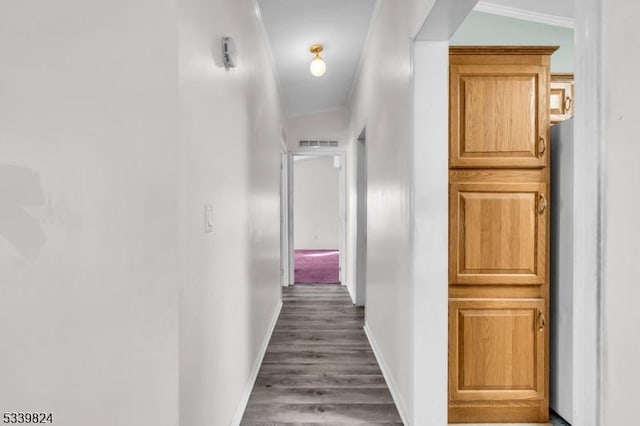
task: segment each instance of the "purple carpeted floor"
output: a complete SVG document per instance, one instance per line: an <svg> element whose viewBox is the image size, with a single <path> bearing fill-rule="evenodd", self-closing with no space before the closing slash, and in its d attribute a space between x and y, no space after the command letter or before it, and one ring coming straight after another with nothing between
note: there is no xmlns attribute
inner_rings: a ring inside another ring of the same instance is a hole
<svg viewBox="0 0 640 426"><path fill-rule="evenodd" d="M295 250L294 261L294 277L295 283L315 283L324 284L339 283L339 250Z"/></svg>

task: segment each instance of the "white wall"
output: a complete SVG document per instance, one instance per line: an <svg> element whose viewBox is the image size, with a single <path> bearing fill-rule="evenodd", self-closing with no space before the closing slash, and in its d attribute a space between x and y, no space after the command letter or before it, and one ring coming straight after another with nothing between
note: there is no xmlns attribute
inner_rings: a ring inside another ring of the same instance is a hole
<svg viewBox="0 0 640 426"><path fill-rule="evenodd" d="M295 150L299 149L299 140L334 140L338 141L338 148L342 149L350 144L350 140L355 136L351 135L349 124L349 110L345 107L339 107L337 108L312 114L289 117L287 121L287 142L290 150Z"/></svg>
<svg viewBox="0 0 640 426"><path fill-rule="evenodd" d="M179 63L182 118L181 136L183 207L181 214L186 256L186 276L182 291L180 322L180 424L187 426L229 425L242 398L247 396L250 376L271 322L280 302L279 227L279 172L281 127L284 122L276 85L267 56L266 41L252 0L181 0L179 27ZM238 50L238 68L226 70L221 62L221 36L234 36ZM203 233L205 203L212 203L214 211L214 231L210 234Z"/></svg>
<svg viewBox="0 0 640 426"><path fill-rule="evenodd" d="M0 310L0 411L52 411L55 425L72 426L176 425L178 421L178 300L179 293L177 117L176 8L174 0L55 0L1 1L0 6Z"/></svg>
<svg viewBox="0 0 640 426"><path fill-rule="evenodd" d="M368 333L376 346L398 407L406 418L411 418L413 400L412 318L411 249L412 118L411 33L428 8L423 1L398 2L390 0L382 0L373 23L362 66L350 105L351 131L354 140L366 124L367 137L368 175L367 208L368 212L367 241L367 267L366 322ZM352 142L349 166L355 170L355 147ZM350 182L350 190L355 192L355 175Z"/></svg>
<svg viewBox="0 0 640 426"><path fill-rule="evenodd" d="M551 206L550 291L550 407L568 421L573 424L573 296L574 279L573 273L574 252L573 248L574 186L574 119L551 126Z"/></svg>
<svg viewBox="0 0 640 426"><path fill-rule="evenodd" d="M416 41L414 48L414 88L413 205L414 213L413 253L414 317L413 340L414 360L414 399L413 422L417 425L439 425L447 423L448 344L448 223L449 217L448 164L449 146L448 142L449 90L448 84L449 66L449 41Z"/></svg>
<svg viewBox="0 0 640 426"><path fill-rule="evenodd" d="M192 425L228 425L244 395L270 324L279 304L279 157L282 111L265 49L265 40L252 0L136 0L107 2L70 0L51 2L29 0L21 2L3 2L0 6L0 230L0 332L4 348L0 355L0 411L52 411L55 423L67 426ZM220 37L234 35L240 52L238 69L226 71L220 61ZM214 233L204 234L204 203L214 205Z"/></svg>
<svg viewBox="0 0 640 426"><path fill-rule="evenodd" d="M334 156L310 157L302 157L294 156L294 197L294 249L339 249L340 245L339 234L339 169L334 168Z"/></svg>
<svg viewBox="0 0 640 426"><path fill-rule="evenodd" d="M551 56L551 72L574 72L574 31L569 28L560 27L475 11L470 13L451 39L451 45L556 45L560 48Z"/></svg>
<svg viewBox="0 0 640 426"><path fill-rule="evenodd" d="M640 175L637 159L640 154L640 146L637 142L638 126L640 111L637 106L637 100L640 96L640 86L635 83L636 77L629 75L629 71L637 69L640 63L637 51L640 39L636 26L640 16L640 5L634 2L609 1L604 3L606 20L604 38L606 61L604 68L606 79L606 110L605 127L606 155L604 164L606 176L605 198L604 243L605 250L604 299L604 409L602 424L607 425L637 423L640 416L640 405L637 401L637 385L640 378L638 363L640 356L640 336L638 329L640 314L637 304L640 293L639 279L640 273L640 223L637 218L640 205L640 192L638 186Z"/></svg>

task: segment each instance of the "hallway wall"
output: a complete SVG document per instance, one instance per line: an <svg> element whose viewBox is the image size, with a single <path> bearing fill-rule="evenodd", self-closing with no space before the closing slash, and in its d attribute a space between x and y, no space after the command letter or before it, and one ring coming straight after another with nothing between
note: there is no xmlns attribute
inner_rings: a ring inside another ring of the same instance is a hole
<svg viewBox="0 0 640 426"><path fill-rule="evenodd" d="M383 368L401 413L410 421L413 404L413 382L412 335L413 319L411 271L412 141L412 96L411 33L433 3L416 0L400 3L390 0L382 0L373 24L364 56L364 61L350 105L351 117L351 133L355 138L366 124L367 138L368 174L367 208L368 212L367 241L367 277L366 326L383 359ZM355 170L355 142L350 147L350 168ZM350 190L355 192L355 177L350 183Z"/></svg>
<svg viewBox="0 0 640 426"><path fill-rule="evenodd" d="M640 223L637 218L640 204L640 192L638 186L640 171L637 160L640 150L637 140L640 112L636 101L640 95L640 86L632 82L638 78L628 73L640 66L640 59L637 54L640 38L636 26L640 16L640 6L637 2L604 1L606 63L603 67L606 84L605 100L606 112L604 138L606 142L606 149L604 169L606 173L604 231L605 262L604 281L604 331L603 347L604 359L604 381L603 385L604 409L601 425L636 424L640 416L640 405L637 401L636 391L640 373L637 361L640 357L640 337L637 328L640 323L640 312L636 303L640 295L639 277L640 273Z"/></svg>
<svg viewBox="0 0 640 426"><path fill-rule="evenodd" d="M270 324L280 304L279 267L279 149L284 116L266 53L266 41L252 0L116 0L108 2L69 0L50 2L31 0L0 3L0 293L0 334L4 346L0 354L0 411L52 412L55 423L67 426L228 425L240 404ZM239 68L227 71L221 63L220 40L223 35L235 36L239 51ZM214 205L214 232L204 233L204 203Z"/></svg>
<svg viewBox="0 0 640 426"><path fill-rule="evenodd" d="M226 426L230 424L245 393L255 362L280 302L279 197L279 175L281 128L284 120L276 84L267 55L266 40L252 0L181 0L179 15L179 81L182 123L180 136L181 162L182 247L186 259L180 309L180 424L191 426ZM221 61L221 41L222 36L234 36L239 54L237 68L226 70ZM213 204L213 233L204 233L204 204Z"/></svg>
<svg viewBox="0 0 640 426"><path fill-rule="evenodd" d="M295 150L299 149L299 140L338 140L338 149L342 149L349 145L350 136L349 119L349 109L344 107L333 109L312 114L290 117L287 120L287 143L290 150Z"/></svg>
<svg viewBox="0 0 640 426"><path fill-rule="evenodd" d="M138 425L175 426L178 422L178 300L179 294L177 116L176 0L56 0L0 1L0 337L0 411L52 412L54 424L68 426L123 426Z"/></svg>

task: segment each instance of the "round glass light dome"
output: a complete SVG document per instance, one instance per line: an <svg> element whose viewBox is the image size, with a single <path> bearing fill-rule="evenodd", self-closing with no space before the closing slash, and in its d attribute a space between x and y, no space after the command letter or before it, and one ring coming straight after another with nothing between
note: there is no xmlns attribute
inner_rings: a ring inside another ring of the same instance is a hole
<svg viewBox="0 0 640 426"><path fill-rule="evenodd" d="M319 56L316 56L312 61L310 65L310 70L311 74L317 77L319 77L325 74L326 70L326 64L323 59Z"/></svg>
<svg viewBox="0 0 640 426"><path fill-rule="evenodd" d="M313 76L319 77L325 74L326 70L326 64L323 59L320 55L324 48L321 44L315 44L310 47L310 52L315 55L310 65L310 71Z"/></svg>

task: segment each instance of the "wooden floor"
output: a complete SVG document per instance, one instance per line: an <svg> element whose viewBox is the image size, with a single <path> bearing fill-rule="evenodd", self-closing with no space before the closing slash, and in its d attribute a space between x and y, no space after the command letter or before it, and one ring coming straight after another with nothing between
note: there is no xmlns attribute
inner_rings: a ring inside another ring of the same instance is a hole
<svg viewBox="0 0 640 426"><path fill-rule="evenodd" d="M345 287L337 285L312 285L289 286L283 290L283 307L241 424L246 426L269 425L362 425L367 424L402 425L401 420L363 330L364 310L353 306Z"/></svg>

